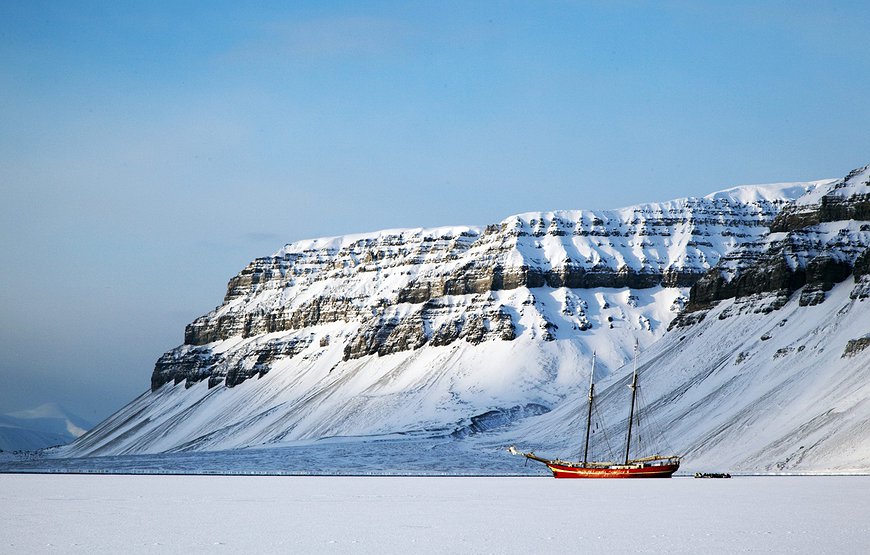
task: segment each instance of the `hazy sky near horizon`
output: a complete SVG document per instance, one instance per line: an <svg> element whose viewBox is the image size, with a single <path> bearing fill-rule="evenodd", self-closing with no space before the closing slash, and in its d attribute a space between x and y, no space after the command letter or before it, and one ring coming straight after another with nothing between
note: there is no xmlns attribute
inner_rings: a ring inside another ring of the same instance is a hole
<svg viewBox="0 0 870 555"><path fill-rule="evenodd" d="M302 2L27 2L0 2L0 413L55 401L96 422L148 388L157 356L183 342L183 326L220 303L228 279L254 258L270 254L291 240L388 228L495 223L514 213L550 209L607 208L707 193L738 184L839 177L870 160L870 41L870 9L865 2Z"/></svg>

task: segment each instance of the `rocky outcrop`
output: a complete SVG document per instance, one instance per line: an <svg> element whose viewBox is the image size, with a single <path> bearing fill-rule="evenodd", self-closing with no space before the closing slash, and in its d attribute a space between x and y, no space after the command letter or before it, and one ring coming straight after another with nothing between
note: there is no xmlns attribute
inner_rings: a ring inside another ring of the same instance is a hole
<svg viewBox="0 0 870 555"><path fill-rule="evenodd" d="M182 382L188 387L207 378L210 388L223 382L230 388L254 376L262 376L268 373L273 362L280 358L291 358L308 346L311 341L293 337L286 340L268 340L247 345L241 349L217 353L208 347L184 345L168 352L159 358L152 374L151 386L153 391L168 383L178 384Z"/></svg>
<svg viewBox="0 0 870 555"><path fill-rule="evenodd" d="M502 307L477 299L477 303L454 317L449 314L451 307L436 300L427 301L418 311L404 317L394 315L389 317L379 316L364 323L348 342L344 351L344 361L369 355L383 356L394 353L419 348L430 342L433 346L444 346L458 340L464 340L475 345L487 340L498 340L509 341L515 339L515 329L509 313Z"/></svg>
<svg viewBox="0 0 870 555"><path fill-rule="evenodd" d="M853 339L848 341L841 358L845 358L857 356L861 352L870 346L870 337L861 337L863 338Z"/></svg>
<svg viewBox="0 0 870 555"><path fill-rule="evenodd" d="M862 300L870 297L870 246L856 259L853 271L855 286L849 296L853 299L857 299Z"/></svg>
<svg viewBox="0 0 870 555"><path fill-rule="evenodd" d="M817 198L810 197L803 202L799 202L787 207L775 218L770 227L772 233L796 231L823 223L849 220L870 221L870 166L866 166L854 170L826 190L824 195Z"/></svg>
<svg viewBox="0 0 870 555"><path fill-rule="evenodd" d="M185 328L185 345L203 345L237 336L245 338L276 332L298 330L321 324L340 321L353 321L359 318L361 314L359 303L354 300L340 297L317 297L294 309L279 306L268 310L261 310L240 314L232 312L213 318L208 315L200 317Z"/></svg>
<svg viewBox="0 0 870 555"><path fill-rule="evenodd" d="M420 279L411 283L399 292L398 302L422 303L434 298L449 295L479 294L491 291L508 290L524 287L532 288L545 287L590 288L603 287L645 289L661 285L667 287L689 287L705 273L701 270L690 268L669 268L663 271L653 271L649 269L638 271L626 266L613 268L603 265L588 269L573 261L567 261L563 266L544 270L523 266L511 268L468 265L447 276Z"/></svg>
<svg viewBox="0 0 870 555"><path fill-rule="evenodd" d="M771 225L771 234L760 241L746 243L721 259L720 263L692 286L687 311L704 310L720 300L767 294L788 297L801 288L800 304L804 307L824 302L825 295L834 285L854 274L856 283L853 298L867 297L868 288L862 276L867 274L867 253L870 237L870 165L852 172L844 178L808 195L782 211Z"/></svg>
<svg viewBox="0 0 870 555"><path fill-rule="evenodd" d="M831 290L835 284L843 281L852 274L852 266L848 260L841 260L827 253L823 253L810 260L804 273L807 284L802 291L799 305L808 306L818 304L823 301L825 297L824 293Z"/></svg>

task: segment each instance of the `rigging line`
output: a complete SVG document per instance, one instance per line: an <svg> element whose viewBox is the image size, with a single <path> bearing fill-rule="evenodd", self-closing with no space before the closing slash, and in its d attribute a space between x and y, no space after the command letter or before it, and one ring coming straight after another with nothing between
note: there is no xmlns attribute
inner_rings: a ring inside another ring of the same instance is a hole
<svg viewBox="0 0 870 555"><path fill-rule="evenodd" d="M648 405L642 388L639 388L638 395L640 399L639 420L639 425L643 438L643 449L647 452L654 454L655 447L656 431L652 427L652 423L649 414Z"/></svg>
<svg viewBox="0 0 870 555"><path fill-rule="evenodd" d="M639 453L646 453L646 448L647 446L645 441L647 434L647 421L644 408L645 406L645 401L642 388L638 385L637 390L637 397L638 401L637 406L637 413L636 417L638 434L637 435L636 445Z"/></svg>
<svg viewBox="0 0 870 555"><path fill-rule="evenodd" d="M656 446L662 449L666 449L668 453L675 452L664 434L664 428L659 420L651 409L651 405L647 403L646 399L642 397L643 409L643 417L645 421L647 429L647 433L651 438ZM641 389L639 395L644 395Z"/></svg>
<svg viewBox="0 0 870 555"><path fill-rule="evenodd" d="M615 453L613 449L606 431L606 426L600 426L599 428L601 432L604 437L605 443L607 447L608 455L609 460L616 460ZM596 422L601 422L602 420L596 404L593 403L593 410L595 414L596 418Z"/></svg>
<svg viewBox="0 0 870 555"><path fill-rule="evenodd" d="M645 393L645 387L638 385L638 425L640 436L639 441L641 446L642 452L650 454L656 454L656 432L652 427L652 423L649 416L649 407Z"/></svg>
<svg viewBox="0 0 870 555"><path fill-rule="evenodd" d="M662 442L662 446L671 454L676 453L676 451L673 447L665 433L666 428L661 425L661 421L656 420L656 424L659 430L659 434Z"/></svg>

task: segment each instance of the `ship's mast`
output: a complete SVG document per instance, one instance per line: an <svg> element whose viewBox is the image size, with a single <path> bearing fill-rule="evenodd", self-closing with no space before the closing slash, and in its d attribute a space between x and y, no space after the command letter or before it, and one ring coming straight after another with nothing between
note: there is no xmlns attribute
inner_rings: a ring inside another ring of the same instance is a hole
<svg viewBox="0 0 870 555"><path fill-rule="evenodd" d="M625 456L625 464L627 465L629 461L629 456L631 436L633 420L633 415L635 406L637 386L637 368L638 346L637 340L636 339L634 353L634 368L632 382L630 386L632 392L629 417Z"/></svg>
<svg viewBox="0 0 870 555"><path fill-rule="evenodd" d="M590 387L588 397L588 410L584 452L583 461L584 468L587 464L589 443L594 392L594 373L596 356L595 358L595 352L593 352L592 363L592 368L590 376Z"/></svg>

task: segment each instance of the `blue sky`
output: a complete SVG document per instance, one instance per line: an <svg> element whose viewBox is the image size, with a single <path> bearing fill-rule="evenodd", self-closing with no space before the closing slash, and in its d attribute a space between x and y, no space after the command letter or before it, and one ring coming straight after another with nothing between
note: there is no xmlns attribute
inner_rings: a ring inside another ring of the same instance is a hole
<svg viewBox="0 0 870 555"><path fill-rule="evenodd" d="M870 160L870 41L870 11L865 2L254 2L0 2L0 353L0 413L54 400L96 422L147 388L157 356L182 342L184 325L220 303L228 279L255 257L270 254L291 240L384 228L495 223L513 213L545 209L605 208L707 193L738 184L838 177Z"/></svg>

